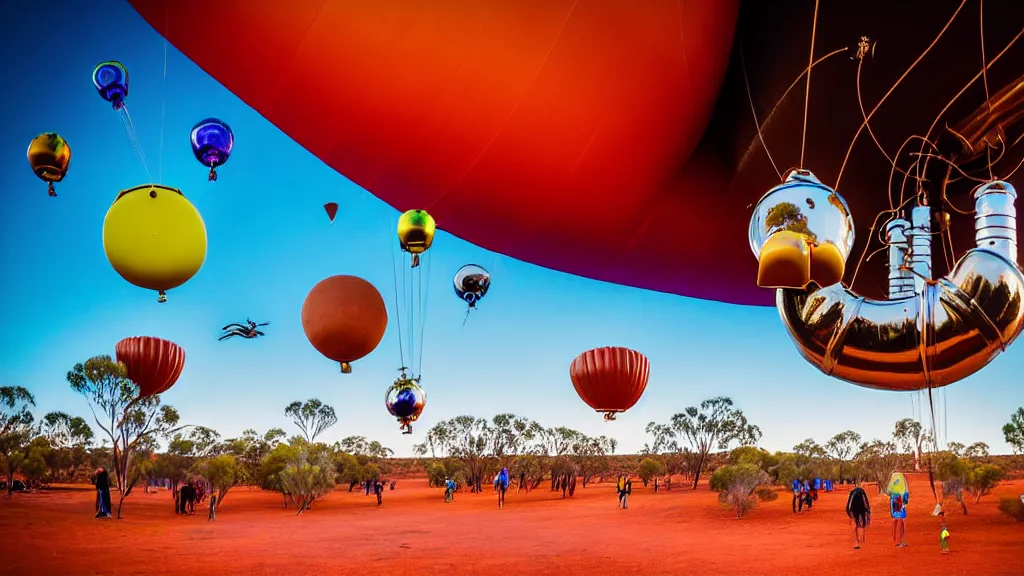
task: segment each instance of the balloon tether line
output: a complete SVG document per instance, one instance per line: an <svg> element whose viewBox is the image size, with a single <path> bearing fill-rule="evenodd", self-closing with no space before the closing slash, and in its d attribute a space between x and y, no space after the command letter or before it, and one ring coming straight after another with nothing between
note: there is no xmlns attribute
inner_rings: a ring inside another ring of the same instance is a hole
<svg viewBox="0 0 1024 576"><path fill-rule="evenodd" d="M803 122L800 159L799 165L800 169L804 169L804 162L809 104L811 81L811 71L814 61L814 52L816 37L817 23L820 0L815 0L815 8L813 16L810 51L808 65L805 93L805 98L803 114Z"/></svg>
<svg viewBox="0 0 1024 576"><path fill-rule="evenodd" d="M400 308L400 303L398 287L397 266L397 259L395 258L394 247L391 242L390 237L390 227L386 225L385 228L387 232L386 236L388 239L388 246L392 261L393 281L395 304L395 315L397 326L398 341L400 350L400 361L402 366L405 366L404 353L404 347L402 339L401 319Z"/></svg>

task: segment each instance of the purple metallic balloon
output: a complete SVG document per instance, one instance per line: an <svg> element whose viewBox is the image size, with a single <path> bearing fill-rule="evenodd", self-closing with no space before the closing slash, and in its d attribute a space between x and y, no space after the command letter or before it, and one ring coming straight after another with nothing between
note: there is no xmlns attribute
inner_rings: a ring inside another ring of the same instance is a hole
<svg viewBox="0 0 1024 576"><path fill-rule="evenodd" d="M217 119L209 118L196 124L191 132L191 143L195 158L204 165L210 167L209 181L217 181L216 167L223 165L229 159L233 146L233 133L227 124Z"/></svg>

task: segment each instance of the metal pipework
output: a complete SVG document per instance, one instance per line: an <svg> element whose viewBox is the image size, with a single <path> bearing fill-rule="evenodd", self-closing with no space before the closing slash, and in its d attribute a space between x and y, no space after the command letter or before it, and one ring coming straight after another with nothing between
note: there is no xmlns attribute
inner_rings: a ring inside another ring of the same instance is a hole
<svg viewBox="0 0 1024 576"><path fill-rule="evenodd" d="M915 206L912 210L912 226L908 232L910 247L910 267L913 272L914 285L915 293L920 293L923 289L928 280L932 279L931 231L930 222L931 213L929 206Z"/></svg>
<svg viewBox="0 0 1024 576"><path fill-rule="evenodd" d="M1017 265L1014 199L1016 195L1011 185L1002 181L984 184L975 194L977 215L976 230L977 247L965 253L947 277L924 282L920 293L887 300L873 300L861 297L840 283L822 288L812 285L807 289L778 289L775 302L782 320L802 357L824 373L866 387L893 390L914 390L948 385L976 373L1007 348L1024 331L1024 277Z"/></svg>
<svg viewBox="0 0 1024 576"><path fill-rule="evenodd" d="M916 293L913 273L907 269L909 262L909 244L906 233L911 224L906 219L895 219L886 226L887 236L887 243L889 247L888 261L889 265L888 284L888 299L896 299L914 295Z"/></svg>

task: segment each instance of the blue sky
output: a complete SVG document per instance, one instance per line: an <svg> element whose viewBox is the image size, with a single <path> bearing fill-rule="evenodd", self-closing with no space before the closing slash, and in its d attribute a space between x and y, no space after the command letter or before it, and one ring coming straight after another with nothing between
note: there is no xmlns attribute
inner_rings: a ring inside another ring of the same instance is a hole
<svg viewBox="0 0 1024 576"><path fill-rule="evenodd" d="M799 358L772 308L743 307L661 294L574 277L489 252L440 232L431 251L423 362L428 405L414 436L402 436L383 406L383 396L401 361L393 322L379 348L344 377L309 345L301 329L300 312L305 293L318 281L333 274L356 274L377 285L394 316L391 251L398 212L320 162L176 51L165 43L125 2L11 2L0 7L0 39L8 83L0 113L0 191L0 384L25 386L36 394L40 414L55 409L88 416L86 401L69 389L64 375L76 363L98 354L113 354L114 343L129 335L152 335L173 340L187 349L187 369L164 401L178 408L186 423L208 425L230 437L246 428L293 427L282 414L291 400L317 397L337 408L340 423L325 435L331 441L354 433L380 440L404 456L434 422L461 414L487 416L510 411L551 426L564 425L592 435L614 435L625 453L638 450L645 443L644 426L713 395L729 395L764 432L763 447L786 450L808 436L823 441L839 431L853 428L868 438L890 436L894 421L919 414L917 395L871 391L825 377ZM168 304L158 305L154 293L127 284L108 266L100 238L104 214L119 191L149 181L116 113L95 93L89 77L96 62L120 59L132 74L128 104L153 179L182 190L203 214L210 246L204 268L187 284L170 292ZM1019 379L1024 371L1024 345L1018 344L981 373L941 391L949 440L987 442L995 452L1009 452L999 428L1024 398ZM650 384L640 403L616 422L606 423L578 399L568 377L568 365L580 351L603 345L631 346L648 354L652 367ZM53 200L28 167L24 153L30 139L43 131L57 131L67 139L74 153L71 171ZM209 183L187 144L190 128L211 115L229 123L236 134L235 151L216 183ZM492 271L492 290L463 327L464 304L451 293L451 278L466 263L477 263ZM273 322L263 340L218 342L219 326L249 317ZM339 214L331 226L321 205L338 201Z"/></svg>

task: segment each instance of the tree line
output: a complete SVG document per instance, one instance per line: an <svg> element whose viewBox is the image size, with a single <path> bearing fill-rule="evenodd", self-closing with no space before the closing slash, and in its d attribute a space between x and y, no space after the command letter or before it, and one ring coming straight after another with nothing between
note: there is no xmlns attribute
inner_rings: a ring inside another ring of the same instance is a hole
<svg viewBox="0 0 1024 576"><path fill-rule="evenodd" d="M466 415L436 423L414 448L432 486L440 486L449 478L477 493L500 467L507 467L519 490L534 490L547 480L551 489L572 497L579 479L583 487L609 474L637 474L644 484L661 476L671 490L673 477L683 477L695 489L703 475L711 473L710 485L740 513L752 507L757 498L771 498L766 487L788 484L793 478L863 479L883 485L893 471L912 462L918 470L924 465L966 512L964 491L980 499L1006 471L988 460L987 445L951 442L940 452L928 430L912 418L898 421L890 438L865 441L853 430L841 432L821 444L809 437L788 452L770 452L756 447L762 433L727 397L715 397L684 409L663 423L650 422L645 429L650 438L638 458L627 463L613 460L618 441L606 436L593 437L566 427L545 427L532 420L508 413L487 419ZM279 492L285 507L293 506L298 515L340 484L351 490L363 482L379 480L392 472L392 451L378 442L354 435L329 445L316 439L339 422L334 409L315 398L288 404L283 412L300 433L288 438L283 428L244 431L239 437L224 439L213 428L180 425L179 413L156 397L138 398L138 388L125 376L124 367L108 356L97 356L75 366L66 376L70 387L88 400L93 423L101 433L99 446L92 425L85 418L54 411L35 421L33 395L23 387L0 386L0 458L9 494L18 473L31 484L75 481L82 471L101 465L111 468L119 494L118 518L125 500L139 483L167 479L174 495L189 478L203 478L217 491L220 504L233 486L246 485ZM1015 452L1024 453L1024 406L1012 414L1002 433Z"/></svg>

